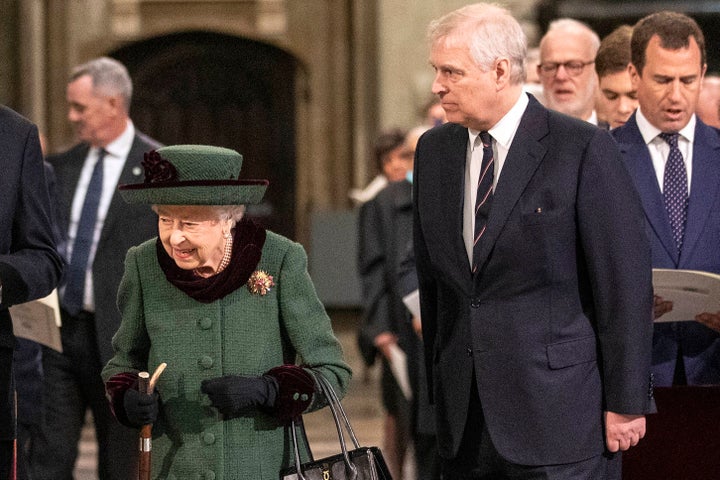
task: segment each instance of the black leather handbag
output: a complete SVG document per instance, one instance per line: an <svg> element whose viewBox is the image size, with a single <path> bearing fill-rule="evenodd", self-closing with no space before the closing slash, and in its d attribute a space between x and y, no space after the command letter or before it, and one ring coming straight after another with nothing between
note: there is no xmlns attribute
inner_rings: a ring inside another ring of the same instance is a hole
<svg viewBox="0 0 720 480"><path fill-rule="evenodd" d="M327 399L337 430L341 449L341 453L328 457L311 461L301 464L296 429L303 428L302 423L298 426L294 420L291 426L291 435L294 449L295 465L280 472L280 480L393 480L379 448L375 447L361 447L353 431L348 418L337 396L330 383L318 371L315 374L322 393ZM348 451L343 431L347 431L351 438L354 448Z"/></svg>

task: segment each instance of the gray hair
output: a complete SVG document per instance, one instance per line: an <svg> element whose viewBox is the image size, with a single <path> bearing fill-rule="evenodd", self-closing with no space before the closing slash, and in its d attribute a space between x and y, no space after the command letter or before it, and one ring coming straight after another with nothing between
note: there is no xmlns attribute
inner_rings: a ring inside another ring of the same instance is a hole
<svg viewBox="0 0 720 480"><path fill-rule="evenodd" d="M496 60L500 58L507 58L511 64L510 81L514 84L524 83L526 77L525 66L525 61L527 49L527 41L526 36L517 20L505 9L496 4L476 3L456 10L430 23L428 30L428 37L432 46L443 41L452 44L463 43L468 46L472 57L481 70L488 71L492 69Z"/></svg>
<svg viewBox="0 0 720 480"><path fill-rule="evenodd" d="M101 94L114 96L119 95L123 100L126 111L129 111L133 90L132 82L126 67L118 61L108 57L101 57L89 61L72 69L69 81L69 83L74 81L83 76L90 76L92 80L94 90Z"/></svg>
<svg viewBox="0 0 720 480"><path fill-rule="evenodd" d="M231 220L235 223L239 222L245 214L246 209L244 205L223 205L219 206L211 206L212 209L218 213L220 220Z"/></svg>
<svg viewBox="0 0 720 480"><path fill-rule="evenodd" d="M560 31L585 34L590 41L593 56L593 60L600 46L601 41L598 35L590 26L583 22L570 18L561 18L551 22L548 26L548 30L541 40L540 45L542 46L543 41L549 32L556 31Z"/></svg>

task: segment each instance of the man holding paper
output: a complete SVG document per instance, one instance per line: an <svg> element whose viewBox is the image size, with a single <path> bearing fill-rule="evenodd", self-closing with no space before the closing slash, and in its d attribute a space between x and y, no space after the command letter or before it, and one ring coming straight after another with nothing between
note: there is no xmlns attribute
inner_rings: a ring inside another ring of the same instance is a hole
<svg viewBox="0 0 720 480"><path fill-rule="evenodd" d="M704 36L695 21L683 14L665 11L650 15L640 20L634 28L631 43L631 63L629 69L640 106L624 126L612 131L618 143L628 169L642 200L646 221L646 231L652 246L653 268L693 270L720 273L720 131L704 124L694 113L706 68ZM655 323L653 346L653 369L656 386L720 383L720 333L707 327L720 328L720 312L698 312L693 321ZM660 318L673 307L667 299L655 296L655 316Z"/></svg>

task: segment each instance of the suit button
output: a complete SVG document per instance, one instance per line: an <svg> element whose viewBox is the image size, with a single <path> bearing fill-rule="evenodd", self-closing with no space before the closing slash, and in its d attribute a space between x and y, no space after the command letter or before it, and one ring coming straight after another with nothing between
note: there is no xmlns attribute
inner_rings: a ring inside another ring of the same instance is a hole
<svg viewBox="0 0 720 480"><path fill-rule="evenodd" d="M471 307L474 308L479 308L481 304L480 300L475 298L471 300Z"/></svg>

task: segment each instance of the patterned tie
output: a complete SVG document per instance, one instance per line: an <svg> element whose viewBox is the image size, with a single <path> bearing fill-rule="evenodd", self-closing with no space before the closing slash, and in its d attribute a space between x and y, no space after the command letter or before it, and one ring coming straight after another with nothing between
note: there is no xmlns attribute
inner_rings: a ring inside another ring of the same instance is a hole
<svg viewBox="0 0 720 480"><path fill-rule="evenodd" d="M105 149L100 149L98 155L87 190L73 246L71 259L67 274L65 291L63 299L63 307L72 315L77 315L82 309L84 304L85 279L88 260L93 241L97 217L97 212L101 197L103 181L103 161L106 154Z"/></svg>
<svg viewBox="0 0 720 480"><path fill-rule="evenodd" d="M480 174L478 182L477 193L475 208L475 222L473 252L473 262L472 273L476 272L480 261L479 256L480 244L480 240L485 231L493 196L494 160L492 145L492 138L487 131L483 131L478 135L483 144L483 155Z"/></svg>
<svg viewBox="0 0 720 480"><path fill-rule="evenodd" d="M670 145L670 150L664 171L663 186L663 194L665 206L668 214L674 238L678 251L681 251L687 214L688 198L688 188L687 173L682 155L678 147L678 133L661 133L659 136Z"/></svg>

